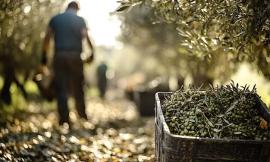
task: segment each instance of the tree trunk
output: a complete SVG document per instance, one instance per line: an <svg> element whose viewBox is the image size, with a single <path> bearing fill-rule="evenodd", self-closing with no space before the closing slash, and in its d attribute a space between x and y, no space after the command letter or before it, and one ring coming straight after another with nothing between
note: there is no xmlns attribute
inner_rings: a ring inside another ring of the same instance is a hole
<svg viewBox="0 0 270 162"><path fill-rule="evenodd" d="M14 79L14 68L7 63L4 63L3 72L4 82L1 93L1 99L2 99L4 103L8 104L8 105L12 103L11 95L10 90L11 85Z"/></svg>
<svg viewBox="0 0 270 162"><path fill-rule="evenodd" d="M5 57L1 57L3 65L3 73L4 81L2 89L0 95L0 99L5 103L9 105L12 103L12 99L10 89L13 82L15 83L22 93L24 98L27 99L27 95L28 96L23 84L20 83L15 74L15 65L11 57L9 56L3 56Z"/></svg>

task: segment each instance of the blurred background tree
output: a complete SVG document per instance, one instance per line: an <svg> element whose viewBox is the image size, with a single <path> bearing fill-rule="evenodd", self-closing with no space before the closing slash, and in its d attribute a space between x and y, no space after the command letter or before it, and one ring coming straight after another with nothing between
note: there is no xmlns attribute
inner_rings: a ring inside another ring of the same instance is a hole
<svg viewBox="0 0 270 162"><path fill-rule="evenodd" d="M148 65L150 59L154 60L157 64L151 64L155 67L151 70L148 70L147 76L155 76L159 75L166 76L174 76L183 79L190 75L194 85L199 86L203 83L204 85L213 84L214 80L221 82L227 81L236 69L238 64L237 62L229 62L231 55L224 52L222 48L218 47L210 49L205 39L203 43L198 43L198 35L190 36L191 32L185 37L180 35L180 33L185 34L186 30L181 30L177 21L170 21L159 15L153 7L151 3L144 2L143 5L136 5L130 10L124 14L120 15L122 22L122 35L121 39L126 45L130 45L134 47L138 50L138 54L142 59L137 61L142 65L136 67L143 68ZM121 11L126 8L124 6L130 3L126 2L117 10ZM186 38L189 36L193 39L192 44L188 44Z"/></svg>
<svg viewBox="0 0 270 162"><path fill-rule="evenodd" d="M28 96L27 95L24 86L24 84L31 74L36 68L39 63L40 51L42 38L44 37L48 21L51 16L55 14L62 9L63 2L59 1L47 0L2 0L0 6L0 72L4 79L3 87L1 93L1 98L7 103L11 103L11 98L10 89L12 82L16 83L16 84L23 93L24 97Z"/></svg>
<svg viewBox="0 0 270 162"><path fill-rule="evenodd" d="M176 29L180 38L178 42L185 51L200 58L212 59L213 55L225 53L227 61L233 61L236 63L246 61L251 63L263 73L266 78L270 79L269 60L270 20L269 22L270 8L270 3L266 0L250 0L230 1L218 0L214 1L210 0L205 1L189 0L190 1L182 0L123 0L117 11L122 11L131 7L144 5L151 6L151 8L155 14L156 19L164 23L177 25Z"/></svg>

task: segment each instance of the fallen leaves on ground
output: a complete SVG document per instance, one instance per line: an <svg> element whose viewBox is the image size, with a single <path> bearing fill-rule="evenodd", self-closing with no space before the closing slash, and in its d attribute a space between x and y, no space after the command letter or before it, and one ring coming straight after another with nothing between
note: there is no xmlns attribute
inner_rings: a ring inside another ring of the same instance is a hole
<svg viewBox="0 0 270 162"><path fill-rule="evenodd" d="M89 121L78 120L73 108L71 111L71 119L73 123L73 128L69 131L62 127L57 126L57 121L56 110L52 111L47 109L41 104L33 102L29 103L29 107L23 112L13 114L13 116L8 117L6 121L1 121L0 136L0 161L52 161L56 162L61 161L144 161L154 161L154 118L142 118L137 115L136 110L133 104L123 99L115 101L103 101L96 99L90 99L88 103L87 112L90 118Z"/></svg>

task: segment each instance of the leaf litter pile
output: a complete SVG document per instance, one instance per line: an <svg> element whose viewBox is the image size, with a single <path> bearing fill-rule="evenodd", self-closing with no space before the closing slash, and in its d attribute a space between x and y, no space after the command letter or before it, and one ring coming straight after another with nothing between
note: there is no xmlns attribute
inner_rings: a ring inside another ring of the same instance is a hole
<svg viewBox="0 0 270 162"><path fill-rule="evenodd" d="M270 132L269 128L260 126L264 120L260 117L258 109L256 107L256 90L255 85L251 91L248 86L241 87L237 84L232 83L224 86L211 87L204 91L193 88L185 90L182 89L168 96L167 97L162 104L162 110L167 124L170 130L173 134L199 137L214 138L240 139L263 140L270 140Z"/></svg>
<svg viewBox="0 0 270 162"><path fill-rule="evenodd" d="M72 110L70 115L73 122L73 129L69 131L63 127L58 127L57 122L56 109L48 110L48 107L38 103L30 103L27 110L13 114L12 116L4 117L4 113L0 113L1 117L0 122L0 161L56 161L107 161L154 161L154 133L153 118L142 118L138 117L136 110L133 104L125 100L119 99L119 101L103 101L92 99L88 102L87 112L89 116L89 121L83 121L76 119L76 113Z"/></svg>

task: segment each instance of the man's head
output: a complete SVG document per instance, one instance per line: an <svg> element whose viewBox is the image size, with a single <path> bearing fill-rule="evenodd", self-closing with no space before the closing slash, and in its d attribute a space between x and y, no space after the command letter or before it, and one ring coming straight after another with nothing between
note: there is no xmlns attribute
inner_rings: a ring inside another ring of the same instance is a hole
<svg viewBox="0 0 270 162"><path fill-rule="evenodd" d="M73 1L69 3L67 9L73 9L77 11L80 9L79 6L78 2L74 1Z"/></svg>

